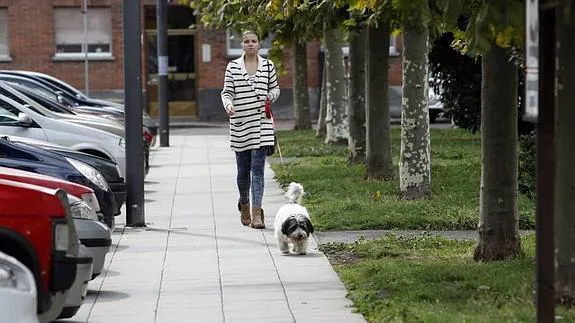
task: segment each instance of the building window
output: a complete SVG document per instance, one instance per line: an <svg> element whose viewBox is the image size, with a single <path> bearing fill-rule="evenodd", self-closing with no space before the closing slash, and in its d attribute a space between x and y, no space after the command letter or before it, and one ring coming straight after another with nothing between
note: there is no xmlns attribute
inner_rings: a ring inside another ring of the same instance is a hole
<svg viewBox="0 0 575 323"><path fill-rule="evenodd" d="M9 60L10 58L9 46L8 23L8 10L5 8L0 8L0 60Z"/></svg>
<svg viewBox="0 0 575 323"><path fill-rule="evenodd" d="M390 36L390 44L389 55L392 56L398 56L399 54L398 50L397 49L397 41L395 36ZM348 57L349 55L349 48L348 44L345 44L342 48L343 53L344 57Z"/></svg>
<svg viewBox="0 0 575 323"><path fill-rule="evenodd" d="M54 8L54 15L55 41L55 56L58 58L83 58L87 50L88 58L108 58L112 56L112 32L111 13L109 8L88 8L87 13L87 34L84 33L84 15L79 8Z"/></svg>
<svg viewBox="0 0 575 323"><path fill-rule="evenodd" d="M243 52L241 45L242 38L240 34L234 30L228 28L226 31L227 41L227 52L228 56L242 56ZM269 34L264 40L260 40L260 47L259 54L263 56L267 56L269 50L272 46L273 40L273 34Z"/></svg>

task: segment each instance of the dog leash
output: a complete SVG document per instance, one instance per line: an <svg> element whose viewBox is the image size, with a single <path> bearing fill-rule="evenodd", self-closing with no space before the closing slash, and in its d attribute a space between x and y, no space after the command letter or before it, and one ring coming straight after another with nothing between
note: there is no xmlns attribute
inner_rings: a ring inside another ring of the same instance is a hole
<svg viewBox="0 0 575 323"><path fill-rule="evenodd" d="M279 155L280 157L280 161L282 165L283 170L286 177L287 179L287 170L284 161L281 149L277 134L276 136L275 134L275 139L278 150ZM275 131L275 122L273 116L273 114L270 108L270 112L273 128L274 126L274 133Z"/></svg>
<svg viewBox="0 0 575 323"><path fill-rule="evenodd" d="M278 151L280 157L280 161L284 172L284 175L287 179L287 170L284 161L280 146L279 141L276 134L274 136L275 140L275 144L277 145ZM271 107L271 101L268 96L266 99L266 103L265 104L267 109L269 109L269 112L272 123L272 125L274 129L274 133L275 134L275 122L273 117L273 113ZM271 72L269 62L268 64L268 92L269 90L269 81Z"/></svg>

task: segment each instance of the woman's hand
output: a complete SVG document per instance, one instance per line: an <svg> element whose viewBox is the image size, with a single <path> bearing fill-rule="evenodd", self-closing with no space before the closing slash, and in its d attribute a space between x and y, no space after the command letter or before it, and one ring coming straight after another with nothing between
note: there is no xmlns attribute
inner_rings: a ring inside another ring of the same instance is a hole
<svg viewBox="0 0 575 323"><path fill-rule="evenodd" d="M228 115L229 116L233 116L235 113L235 109L233 105L229 105L226 109L226 111Z"/></svg>

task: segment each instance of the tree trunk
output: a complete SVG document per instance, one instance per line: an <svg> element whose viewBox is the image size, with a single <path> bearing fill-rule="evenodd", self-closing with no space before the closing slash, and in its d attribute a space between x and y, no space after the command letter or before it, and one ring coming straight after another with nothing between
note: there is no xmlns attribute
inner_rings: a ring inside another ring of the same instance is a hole
<svg viewBox="0 0 575 323"><path fill-rule="evenodd" d="M382 22L376 27L368 27L367 34L366 98L367 141L366 139L367 168L366 179L390 180L395 177L395 171L393 167L391 148L391 135L389 101L389 89L388 76L389 66L390 26L389 22Z"/></svg>
<svg viewBox="0 0 575 323"><path fill-rule="evenodd" d="M359 33L351 36L349 51L349 73L348 108L349 138L348 143L349 157L348 161L353 164L365 163L366 151L365 98L366 93L365 88L365 79L366 37L366 30L362 29Z"/></svg>
<svg viewBox="0 0 575 323"><path fill-rule="evenodd" d="M345 99L345 81L342 50L342 34L338 28L331 28L326 26L324 33L325 50L326 58L325 66L326 72L327 107L326 112L326 132L325 143L345 142L348 137L348 131Z"/></svg>
<svg viewBox="0 0 575 323"><path fill-rule="evenodd" d="M417 28L405 26L403 36L403 60L402 65L403 73L401 128L401 146L399 172L400 182L400 195L402 199L410 200L421 199L431 196L432 191L431 180L431 160L428 103L429 82L428 77L428 47L429 31L427 25L423 25Z"/></svg>
<svg viewBox="0 0 575 323"><path fill-rule="evenodd" d="M293 47L294 47L294 72L293 76L294 90L293 96L294 106L294 120L295 122L294 129L311 129L310 111L309 104L308 76L307 65L307 47L305 42L295 39Z"/></svg>
<svg viewBox="0 0 575 323"><path fill-rule="evenodd" d="M567 18L562 14L558 15L557 41L559 45L557 49L558 62L557 81L556 151L557 155L556 174L556 180L555 235L556 265L555 290L557 298L561 303L575 306L575 188L575 132L575 109L572 108L575 101L575 62L573 58L575 51L575 7L571 6L570 11L564 10L564 12L571 12Z"/></svg>
<svg viewBox="0 0 575 323"><path fill-rule="evenodd" d="M482 103L481 123L482 167L480 199L479 243L475 250L474 259L488 261L501 260L518 255L521 250L518 228L517 192L518 188L517 131L517 95L518 75L515 65L510 61L506 50L493 44L491 49L482 57Z"/></svg>
<svg viewBox="0 0 575 323"><path fill-rule="evenodd" d="M327 106L327 101L326 78L326 74L327 72L325 68L325 63L322 73L322 81L320 97L320 107L318 115L317 127L316 132L316 137L322 137L322 138L326 136L326 122L325 122Z"/></svg>

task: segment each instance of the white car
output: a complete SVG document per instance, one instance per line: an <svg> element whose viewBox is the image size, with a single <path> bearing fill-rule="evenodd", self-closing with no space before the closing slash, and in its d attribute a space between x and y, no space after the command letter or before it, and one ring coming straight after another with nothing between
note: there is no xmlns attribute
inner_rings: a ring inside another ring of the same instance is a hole
<svg viewBox="0 0 575 323"><path fill-rule="evenodd" d="M120 123L110 119L94 115L82 114L77 114L68 111L65 113L56 109L52 109L47 105L43 105L33 98L29 96L20 89L21 87L4 81L0 81L0 95L3 95L23 105L30 105L30 108L36 112L45 116L55 119L61 119L71 123L78 124L105 131L125 138L125 132L124 125Z"/></svg>
<svg viewBox="0 0 575 323"><path fill-rule="evenodd" d="M30 106L20 104L6 96L0 95L0 134L12 136L16 136L48 142L64 146L74 150L88 153L114 161L118 166L121 172L120 176L125 177L126 171L125 146L125 139L119 136L104 131L81 125L69 123L63 120L55 119L42 115L30 108Z"/></svg>
<svg viewBox="0 0 575 323"><path fill-rule="evenodd" d="M37 295L35 279L31 271L24 265L16 259L4 253L0 252L0 310L2 322L21 323L39 323L36 312L37 308Z"/></svg>

